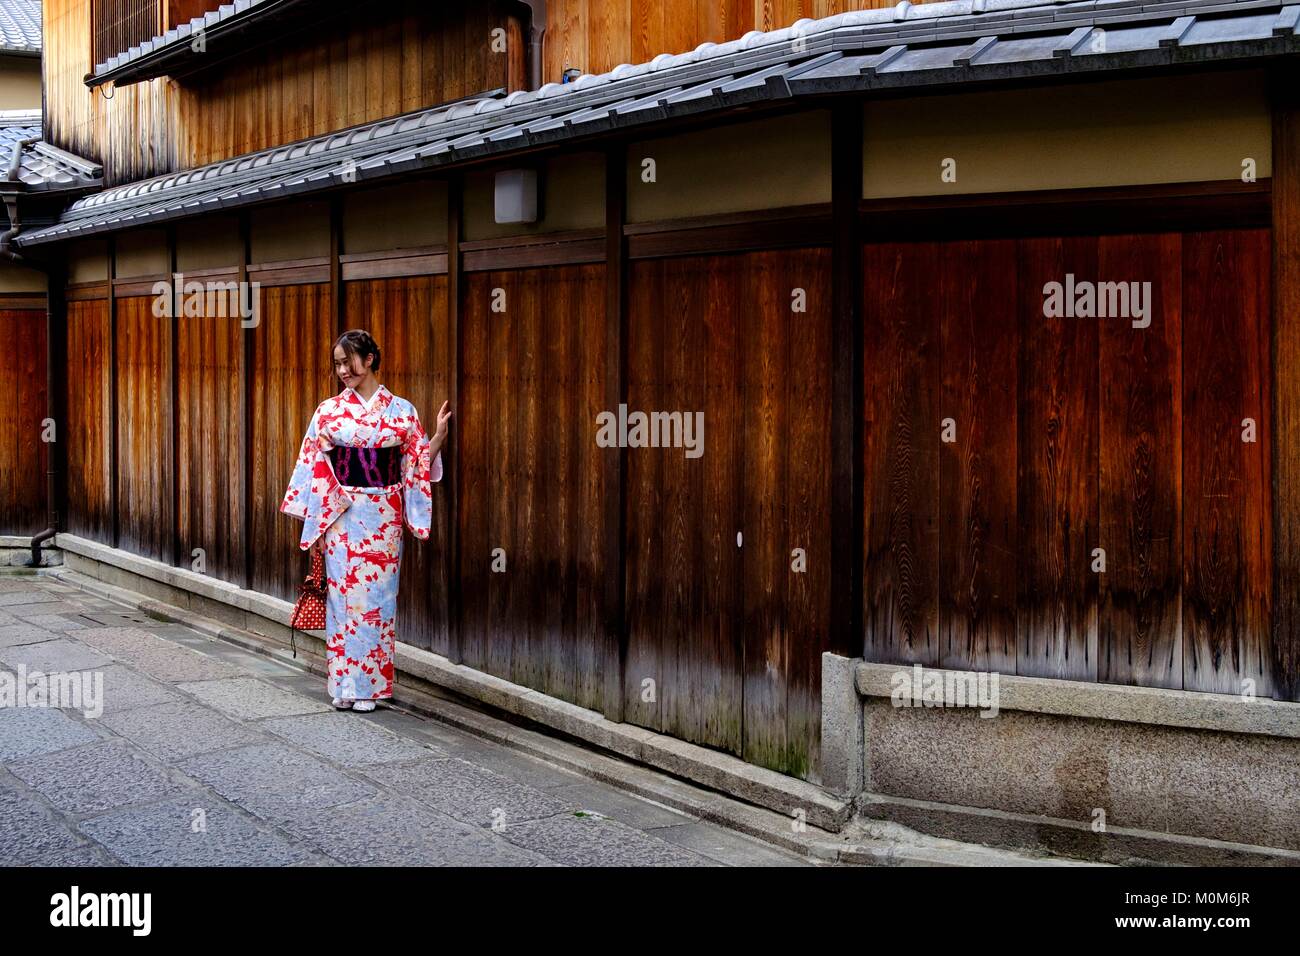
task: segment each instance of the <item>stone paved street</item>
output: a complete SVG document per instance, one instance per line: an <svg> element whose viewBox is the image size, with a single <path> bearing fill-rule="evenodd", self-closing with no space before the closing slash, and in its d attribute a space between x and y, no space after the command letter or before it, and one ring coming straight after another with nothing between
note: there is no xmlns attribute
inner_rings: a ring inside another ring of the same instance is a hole
<svg viewBox="0 0 1300 956"><path fill-rule="evenodd" d="M52 579L31 575L0 575L0 668L12 683L35 672L102 674L102 715L92 716L75 707L0 706L0 865L457 865L522 866L653 865L658 866L811 865L802 858L423 717L385 707L367 715L333 711L323 693L323 680L172 623L165 623Z"/></svg>

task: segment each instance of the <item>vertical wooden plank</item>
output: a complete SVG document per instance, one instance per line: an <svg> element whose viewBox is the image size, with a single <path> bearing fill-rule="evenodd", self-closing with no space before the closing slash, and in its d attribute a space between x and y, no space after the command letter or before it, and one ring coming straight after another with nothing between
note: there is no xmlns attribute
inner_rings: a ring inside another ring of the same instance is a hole
<svg viewBox="0 0 1300 956"><path fill-rule="evenodd" d="M1300 702L1300 374L1295 373L1300 367L1300 82L1294 67L1280 68L1269 78L1273 101L1272 160L1273 248L1272 335L1274 434L1272 462L1275 493L1273 517L1274 540L1273 621L1273 682L1277 698Z"/></svg>
<svg viewBox="0 0 1300 956"><path fill-rule="evenodd" d="M746 255L739 312L747 318L740 330L743 341L743 451L739 456L744 505L742 562L745 630L744 759L805 779L816 779L820 772L820 653L830 645L832 626L830 610L833 523L830 506L832 479L832 328L830 250L804 249Z"/></svg>
<svg viewBox="0 0 1300 956"><path fill-rule="evenodd" d="M169 555L172 566L181 566L180 508L181 500L180 457L180 445L182 437L179 420L180 394L180 318L174 307L169 322L170 326L168 358L166 381L168 385L169 401L165 416L170 448L167 483L169 487L170 529ZM169 275L177 273L177 257L175 230L173 226L165 229ZM209 469L204 474L211 475L213 470Z"/></svg>
<svg viewBox="0 0 1300 956"><path fill-rule="evenodd" d="M1100 319L1099 482L1100 540L1107 553L1107 572L1099 578L1099 679L1103 682L1182 689L1183 681L1180 606L1182 464L1181 237L1178 233L1143 236L1106 236L1099 241L1098 274L1110 281L1151 282L1150 325L1140 329L1124 318Z"/></svg>
<svg viewBox="0 0 1300 956"><path fill-rule="evenodd" d="M1017 398L1016 245L1010 240L952 242L944 245L944 267L940 282L942 301L942 418L951 420L953 440L940 442L940 585L939 608L941 665L956 669L1016 673Z"/></svg>
<svg viewBox="0 0 1300 956"><path fill-rule="evenodd" d="M787 575L790 571L788 531L777 499L780 494L806 493L797 480L791 481L789 453L793 434L781 385L790 378L790 322L785 319L792 301L788 291L780 289L772 266L779 253L758 253L750 256L741 329L743 360L740 425L743 432L742 485L744 546L741 550L745 672L743 722L744 759L760 765L784 767L790 759L785 716L787 707L785 679L791 664L789 635L784 617Z"/></svg>
<svg viewBox="0 0 1300 956"><path fill-rule="evenodd" d="M253 587L253 485L252 481L254 428L253 423L253 392L257 369L255 347L258 340L258 328L241 326L241 340L242 350L238 382L239 500L241 504L240 522L244 544L243 565L244 589ZM251 258L249 214L245 211L238 216L241 251L238 272L239 287L244 288L248 275L247 268ZM258 311L264 323L267 314L265 296L259 288Z"/></svg>
<svg viewBox="0 0 1300 956"><path fill-rule="evenodd" d="M864 246L863 442L864 520L864 653L867 661L936 664L940 657L937 596L939 543L938 506L939 459L940 307L936 281L944 265L936 243L875 243Z"/></svg>
<svg viewBox="0 0 1300 956"><path fill-rule="evenodd" d="M1020 327L1018 466L1018 675L1086 680L1097 680L1097 573L1092 570L1093 549L1098 547L1098 470L1097 431L1098 319L1044 316L1044 286L1050 282L1066 283L1068 273L1080 280L1094 280L1097 274L1097 238L1063 239L1033 239L1020 241L1019 317Z"/></svg>
<svg viewBox="0 0 1300 956"><path fill-rule="evenodd" d="M586 72L599 73L611 71L620 64L631 61L632 0L588 0L589 22L587 26L585 44L587 55L583 67Z"/></svg>
<svg viewBox="0 0 1300 956"><path fill-rule="evenodd" d="M107 241L107 292L109 353L108 357L110 422L109 431L110 495L111 530L110 541L114 548L120 547L122 507L119 456L118 377L119 367L118 328L117 304L113 284L116 274L115 238L111 234Z"/></svg>
<svg viewBox="0 0 1300 956"><path fill-rule="evenodd" d="M623 453L626 464L624 507L625 517L625 648L623 656L624 720L660 730L663 726L660 695L648 695L646 681L662 682L656 666L661 658L663 579L663 526L662 521L664 485L660 478L661 457L654 455ZM629 265L626 331L626 385L621 398L630 409L659 407L662 375L659 364L662 344L659 323L663 321L667 260L642 260ZM619 412L616 404L610 411Z"/></svg>
<svg viewBox="0 0 1300 956"><path fill-rule="evenodd" d="M862 191L863 112L861 103L853 100L832 113L832 210L834 229L831 257L831 338L839 345L832 352L830 375L830 440L831 600L828 649L850 658L861 655L863 636L863 595L864 477L860 470L863 453L863 293L859 204ZM818 661L816 686L820 686L820 665Z"/></svg>
<svg viewBox="0 0 1300 956"><path fill-rule="evenodd" d="M478 415L480 421L486 410L483 395L476 393L478 405L467 414L462 401L467 392L464 365L470 352L461 350L466 328L461 304L463 273L459 246L462 226L463 179L454 176L447 183L448 207L447 272L443 328L447 361L448 398L453 413L443 451L444 479L450 486L446 492L449 535L447 557L447 616L449 632L447 653L452 662L459 663L465 659L463 608L463 590L462 529L468 494L463 457L469 451L468 437L462 441L461 433Z"/></svg>
<svg viewBox="0 0 1300 956"><path fill-rule="evenodd" d="M606 718L622 722L626 697L625 672L627 661L627 624L625 594L627 567L626 531L627 451L623 447L597 449L604 493L601 498L603 591L602 650L604 685L600 693ZM626 217L627 169L627 146L621 141L607 148L605 172L605 257L604 350L602 355L604 388L600 410L617 415L619 405L627 403L627 297L628 279L627 246L623 231ZM588 398L592 397L588 375Z"/></svg>
<svg viewBox="0 0 1300 956"><path fill-rule="evenodd" d="M1235 694L1251 691L1262 696L1272 694L1269 627L1272 580L1271 489L1269 479L1271 409L1269 401L1269 234L1267 230L1229 230L1186 234L1183 240L1183 393L1184 577L1183 581L1184 687L1189 690ZM1245 441L1246 418L1255 422L1255 442Z"/></svg>

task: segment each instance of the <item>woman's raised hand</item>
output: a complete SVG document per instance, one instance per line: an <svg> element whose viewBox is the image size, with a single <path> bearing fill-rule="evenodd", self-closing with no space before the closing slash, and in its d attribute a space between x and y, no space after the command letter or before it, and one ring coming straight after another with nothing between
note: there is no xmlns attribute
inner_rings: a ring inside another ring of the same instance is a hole
<svg viewBox="0 0 1300 956"><path fill-rule="evenodd" d="M449 401L444 401L437 415L435 438L441 442L446 436L452 414Z"/></svg>

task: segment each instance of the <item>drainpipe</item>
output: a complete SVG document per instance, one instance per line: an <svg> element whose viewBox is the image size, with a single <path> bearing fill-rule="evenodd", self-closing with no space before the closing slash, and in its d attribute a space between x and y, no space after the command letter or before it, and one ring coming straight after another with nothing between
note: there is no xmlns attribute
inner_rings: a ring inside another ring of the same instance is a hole
<svg viewBox="0 0 1300 956"><path fill-rule="evenodd" d="M42 544L55 536L59 529L58 510L56 498L58 469L57 460L59 445L57 441L51 444L47 456L46 488L47 494L47 527L31 539L31 567L35 568L40 566ZM59 423L55 383L55 364L57 323L55 317L55 283L52 278L47 283L46 343L47 417ZM11 225L0 237L0 258L50 274L51 268L26 258L13 249L12 242L22 229L16 193L10 192L3 196ZM22 154L25 148L41 140L37 137L20 140L15 146L5 173L4 182L21 188L19 176Z"/></svg>
<svg viewBox="0 0 1300 956"><path fill-rule="evenodd" d="M543 49L544 37L547 25L547 0L518 0L521 4L529 9L528 36L528 62L529 90L536 90L541 87L543 79Z"/></svg>

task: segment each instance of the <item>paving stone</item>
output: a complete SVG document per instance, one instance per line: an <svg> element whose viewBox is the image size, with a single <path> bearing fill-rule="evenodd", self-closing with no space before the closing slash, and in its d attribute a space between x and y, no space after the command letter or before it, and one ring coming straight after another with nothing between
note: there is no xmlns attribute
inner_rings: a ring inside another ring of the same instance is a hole
<svg viewBox="0 0 1300 956"><path fill-rule="evenodd" d="M20 622L0 625L0 649L22 645L26 645L53 640L57 638L57 634L48 630L26 622Z"/></svg>
<svg viewBox="0 0 1300 956"><path fill-rule="evenodd" d="M328 713L272 719L258 722L257 727L282 737L293 746L308 750L330 761L345 767L362 766L415 760L424 757L446 757L445 753L402 738L355 714L334 711Z"/></svg>
<svg viewBox="0 0 1300 956"><path fill-rule="evenodd" d="M86 622L76 620L71 616L63 614L44 614L28 615L24 619L27 623L51 631L60 632L84 628L88 626Z"/></svg>
<svg viewBox="0 0 1300 956"><path fill-rule="evenodd" d="M9 765L9 770L60 809L75 813L91 813L158 799L181 792L185 789L161 770L146 763L120 742L114 741L16 761Z"/></svg>
<svg viewBox="0 0 1300 956"><path fill-rule="evenodd" d="M582 866L710 866L719 864L700 855L683 849L616 821L598 816L582 816L565 814L534 820L526 820L507 824L500 834L505 839L566 865Z"/></svg>
<svg viewBox="0 0 1300 956"><path fill-rule="evenodd" d="M555 766L532 756L505 748L492 741L466 734L469 739L455 746L447 745L446 749L450 754L541 790L550 792L584 783L593 783L589 778L564 768Z"/></svg>
<svg viewBox="0 0 1300 956"><path fill-rule="evenodd" d="M266 819L278 820L302 811L322 813L329 808L375 794L373 787L352 779L325 763L277 743L217 751L187 759L178 765L179 769L215 790L227 799Z"/></svg>
<svg viewBox="0 0 1300 956"><path fill-rule="evenodd" d="M332 808L328 813L300 812L281 822L281 826L296 837L312 844L341 863L351 865L423 866L541 866L554 865L543 857L508 842L491 833L432 811L401 795L386 794Z"/></svg>
<svg viewBox="0 0 1300 956"><path fill-rule="evenodd" d="M47 754L101 740L101 736L90 727L73 719L60 710L48 708L0 707L0 762L6 763L36 755Z"/></svg>
<svg viewBox="0 0 1300 956"><path fill-rule="evenodd" d="M186 701L180 701L107 713L101 719L103 724L165 762L171 762L208 751L265 742L268 738L205 707Z"/></svg>
<svg viewBox="0 0 1300 956"><path fill-rule="evenodd" d="M510 779L502 775L457 758L443 759L427 758L409 763L376 766L366 771L367 776L410 795L421 802L449 815L478 826L491 826L495 819L503 819L507 822L538 818L577 809L572 803Z"/></svg>
<svg viewBox="0 0 1300 956"><path fill-rule="evenodd" d="M117 867L122 865L104 850L93 846L88 845L71 850L55 854L42 862L42 866L63 868L68 867Z"/></svg>
<svg viewBox="0 0 1300 956"><path fill-rule="evenodd" d="M25 666L29 672L60 673L101 668L113 662L111 658L98 651L71 640L60 638L53 640L4 648L0 649L0 660L12 668L21 665Z"/></svg>
<svg viewBox="0 0 1300 956"><path fill-rule="evenodd" d="M6 693L6 709L52 709L79 713L88 720L96 718L102 714L105 696L105 681L102 670L63 671L47 672L39 668L23 669L21 673L0 664L0 673L7 682L6 690L13 688L12 704Z"/></svg>
<svg viewBox="0 0 1300 956"><path fill-rule="evenodd" d="M205 704L231 716L245 720L313 713L332 713L333 709L329 704L278 688L255 678L241 677L229 679L178 684L179 688L193 695Z"/></svg>
<svg viewBox="0 0 1300 956"><path fill-rule="evenodd" d="M19 613L13 609L20 606L42 603L51 603L63 600L59 595L28 584L8 590L0 591L0 605L9 608L12 613Z"/></svg>
<svg viewBox="0 0 1300 956"><path fill-rule="evenodd" d="M312 854L231 807L207 794L197 793L145 806L134 807L102 815L80 823L80 830L103 846L115 857L132 866L285 866L308 861ZM201 830L195 827L196 820L202 822Z"/></svg>
<svg viewBox="0 0 1300 956"><path fill-rule="evenodd" d="M103 669L104 681L104 713L108 714L140 707L144 707L183 699L169 685L158 682L135 672L122 664L114 664Z"/></svg>
<svg viewBox="0 0 1300 956"><path fill-rule="evenodd" d="M84 843L73 831L46 808L18 791L0 785L0 865L48 865L51 856L76 849Z"/></svg>
<svg viewBox="0 0 1300 956"><path fill-rule="evenodd" d="M87 628L76 632L76 639L118 659L159 680L171 682L211 680L240 675L240 670L234 666L205 656L136 627L116 628Z"/></svg>
<svg viewBox="0 0 1300 956"><path fill-rule="evenodd" d="M698 819L679 811L652 803L625 792L588 779L584 779L567 787L549 789L549 793L580 809L593 811L607 817L613 817L626 824L642 829L653 827L667 827L694 822Z"/></svg>

